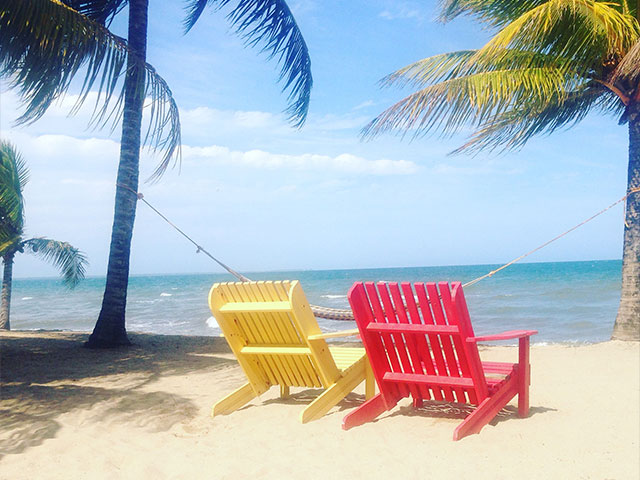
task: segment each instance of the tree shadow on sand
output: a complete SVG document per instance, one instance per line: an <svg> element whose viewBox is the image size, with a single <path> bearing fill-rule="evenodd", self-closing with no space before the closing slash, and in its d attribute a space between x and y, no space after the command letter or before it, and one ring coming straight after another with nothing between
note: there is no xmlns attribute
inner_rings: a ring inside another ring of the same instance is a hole
<svg viewBox="0 0 640 480"><path fill-rule="evenodd" d="M153 383L161 377L211 372L236 365L235 360L217 354L229 352L223 339L210 337L185 337L132 334L131 338L136 346L107 350L90 350L81 347L87 335L62 333L44 339L42 334L12 336L9 332L0 336L0 456L19 453L56 436L61 427L59 416L82 411L83 421L118 422L132 424L150 431L165 432L177 424L185 424L200 414L198 408L190 399L166 391L153 391Z"/></svg>

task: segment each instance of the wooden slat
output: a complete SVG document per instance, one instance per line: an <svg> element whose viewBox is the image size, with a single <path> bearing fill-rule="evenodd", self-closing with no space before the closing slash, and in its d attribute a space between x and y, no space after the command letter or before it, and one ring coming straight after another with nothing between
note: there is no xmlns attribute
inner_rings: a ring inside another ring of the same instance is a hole
<svg viewBox="0 0 640 480"><path fill-rule="evenodd" d="M247 338L244 331L238 328L237 323L229 320L223 315L218 315L218 323L230 347L234 353L247 377L255 394L258 395L268 390L272 382L268 372L256 361L242 356L240 352L242 347L246 344ZM228 301L228 293L224 287L217 288L213 286L210 292L209 301L209 306L214 314L219 311L219 307Z"/></svg>
<svg viewBox="0 0 640 480"><path fill-rule="evenodd" d="M407 312L408 308L405 302L413 301L413 294L403 301L402 295L396 282L390 285L390 291L396 308L396 312L399 323L407 325L410 323ZM424 374L424 365L418 353L417 338L424 338L424 335L403 335L409 356L413 367L412 372L418 374ZM418 398L414 397L414 402L418 405L424 400L431 400L431 395L428 388L423 385L417 385L421 396Z"/></svg>
<svg viewBox="0 0 640 480"><path fill-rule="evenodd" d="M456 307L453 303L448 283L440 283L440 295L443 307L447 317L449 325L456 325L460 331L460 334L450 336L454 346L454 351L458 360L458 369L463 377L472 378L470 367L468 363L466 352L466 337L463 336ZM467 391L468 401L473 404L478 404L475 391ZM461 401L460 397L458 400Z"/></svg>
<svg viewBox="0 0 640 480"><path fill-rule="evenodd" d="M272 301L270 302L253 302L249 303L245 302L232 303L228 303L220 308L221 313L232 313L239 312L243 313L258 312L291 312L291 304L287 301Z"/></svg>
<svg viewBox="0 0 640 480"><path fill-rule="evenodd" d="M426 288L424 283L419 282L414 286L418 300L420 310L422 313L424 324L435 325L435 323L427 294ZM438 335L434 334L429 334L428 336L430 348L434 358L434 360L438 375L447 375L446 365L442 351L442 347ZM449 401L453 400L453 394L450 388L445 387L441 389L441 394L445 399Z"/></svg>
<svg viewBox="0 0 640 480"><path fill-rule="evenodd" d="M305 356L311 353L309 348L305 347L301 347L296 345L292 346L281 346L259 345L252 345L250 346L246 346L241 349L241 353L247 355L294 355Z"/></svg>
<svg viewBox="0 0 640 480"><path fill-rule="evenodd" d="M337 367L341 370L345 370L366 355L365 349L360 347L328 347L333 357Z"/></svg>
<svg viewBox="0 0 640 480"><path fill-rule="evenodd" d="M322 333L307 301L301 286L297 284L289 290L290 300L294 308L292 319L298 330L300 335L311 350L311 357L314 369L318 374L323 386L327 388L338 380L340 373L330 353L326 341L322 340L316 340L308 343L307 338L312 335L318 335Z"/></svg>
<svg viewBox="0 0 640 480"><path fill-rule="evenodd" d="M458 364L452 344L450 335L441 335L439 338L445 358L449 376L456 377L460 376ZM447 320L444 314L440 301L440 295L435 283L427 283L426 287L429 294L430 303L434 316L435 321L437 325L447 325ZM465 402L466 400L463 390L454 388L453 390L456 395L457 402ZM440 282L440 288L448 288L447 282Z"/></svg>
<svg viewBox="0 0 640 480"><path fill-rule="evenodd" d="M257 299L267 302L277 302L288 301L288 288L290 288L289 282L276 282L270 282L258 281L255 287ZM273 359L280 364L282 369L291 380L291 385L298 386L302 386L309 385L309 381L300 370L299 361L305 357L284 355ZM267 319L267 324L281 342L287 341L291 341L291 335L283 334L279 326L284 325L289 321L290 312L265 311L261 314Z"/></svg>
<svg viewBox="0 0 640 480"><path fill-rule="evenodd" d="M471 378L457 377L448 377L412 374L389 372L383 376L384 381L401 383L403 382L407 383L431 385L446 386L454 387L457 389L473 387L473 382Z"/></svg>
<svg viewBox="0 0 640 480"><path fill-rule="evenodd" d="M435 321L431 309L430 300L429 300L426 287L424 283L416 283L415 286L417 296L420 309L423 315L424 323L428 325L435 325ZM428 334L429 341L439 375L446 375L448 374L444 357L442 351L442 347L440 343L439 338L436 334Z"/></svg>
<svg viewBox="0 0 640 480"><path fill-rule="evenodd" d="M375 321L378 324L386 324L387 322L384 312L382 308L376 287L373 282L366 282L365 286L369 299ZM386 355L389 359L390 371L400 372L402 371L393 340L390 334L381 333L380 335L385 348ZM398 393L403 397L409 396L409 388L405 385L397 385Z"/></svg>
<svg viewBox="0 0 640 480"><path fill-rule="evenodd" d="M333 332L329 332L317 335L310 335L307 339L312 341L322 339L339 338L359 335L359 329L352 329L350 330L346 330Z"/></svg>
<svg viewBox="0 0 640 480"><path fill-rule="evenodd" d="M276 346L288 343L296 343L291 336L283 332L280 326L288 321L289 316L289 312L285 311L277 311L265 310L256 314L263 320L263 324L269 331L272 345ZM252 300L255 304L264 303L290 303L286 299L287 295L268 288L264 281L253 283L251 288ZM305 380L300 375L294 358L290 356L283 356L270 359L277 364L282 375L287 379L287 383L292 386L302 386L306 384ZM271 281L268 285L272 285Z"/></svg>
<svg viewBox="0 0 640 480"><path fill-rule="evenodd" d="M381 282L377 285L380 299L381 299L387 320L390 326L398 326L398 319L395 312L404 311L404 305L402 300L394 306L389 295L387 288L391 289L393 284L391 283L388 285ZM390 330L399 359L401 363L402 371L406 373L414 373L408 354L406 342L404 336L397 330ZM409 384L408 388L413 398L419 401L423 398L418 388L414 384ZM397 290L397 284L395 286Z"/></svg>
<svg viewBox="0 0 640 480"><path fill-rule="evenodd" d="M321 387L322 383L312 359L313 350L310 348L310 355L305 357L293 357L290 359L295 365L297 370L303 379L303 386ZM287 282L278 281L276 282L270 282L266 284L266 289L279 297L277 298L286 298L289 302L293 304L293 300L290 296L292 289L297 288ZM303 333L298 330L293 316L295 315L292 310L291 315L287 315L285 321L282 325L288 334L294 338L296 342L299 342L308 348L308 344L305 340Z"/></svg>
<svg viewBox="0 0 640 480"><path fill-rule="evenodd" d="M462 337L464 340L464 346L470 370L470 376L474 379L476 400L479 405L485 399L488 394L488 389L477 345L467 342L468 338L474 334L466 302L460 282L454 282L452 285L452 297L457 313L457 318Z"/></svg>
<svg viewBox="0 0 640 480"><path fill-rule="evenodd" d="M399 394L398 386L394 384L383 384L382 376L391 369L382 339L381 335L367 331L365 327L375 321L371 305L367 297L365 284L361 282L353 284L348 293L348 300L353 311L355 320L361 333L361 337L367 353L368 359L371 365L373 373L380 390L380 396L386 407L391 408L403 395Z"/></svg>
<svg viewBox="0 0 640 480"><path fill-rule="evenodd" d="M396 307L396 314L400 325L411 326L407 314L407 308L403 300L399 287L397 283L392 283L390 286L390 291L392 299ZM411 363L413 373L424 374L423 364L418 355L415 339L415 336L411 335L404 336L405 342Z"/></svg>
<svg viewBox="0 0 640 480"><path fill-rule="evenodd" d="M376 323L368 325L366 329L373 332L388 333L422 334L445 334L450 335L459 333L459 329L455 326L424 325L406 324L384 324Z"/></svg>
<svg viewBox="0 0 640 480"><path fill-rule="evenodd" d="M281 314L279 316L278 327L286 341L293 343L305 344L304 340L300 335L292 319L292 314ZM266 298L283 299L288 299L288 293L290 288L292 288L290 282L267 282L263 283L258 283L260 290L267 291L264 294Z"/></svg>
<svg viewBox="0 0 640 480"><path fill-rule="evenodd" d="M237 312L233 315L238 320L238 324L244 326L247 330L252 332L252 337L248 344L258 344L273 343L275 340L264 327L263 317L256 313ZM247 291L247 286L236 283L231 283L226 285L227 290L229 293L229 303L234 303L249 302L256 299L251 291ZM258 360L270 377L273 384L291 384L290 380L283 377L280 366L272 359L267 357L264 358L258 358Z"/></svg>
<svg viewBox="0 0 640 480"><path fill-rule="evenodd" d="M482 367L485 373L495 373L500 374L507 375L513 372L514 365L513 363L495 362L482 362Z"/></svg>
<svg viewBox="0 0 640 480"><path fill-rule="evenodd" d="M424 335L415 335L415 341L418 358L428 375L436 375L436 373L428 344ZM411 324L422 325L422 323L415 299L414 292L409 282L403 282L401 285L407 307L408 314L408 318ZM440 389L421 386L429 395L425 394L425 398L430 399L432 395L435 400L441 401L443 397Z"/></svg>

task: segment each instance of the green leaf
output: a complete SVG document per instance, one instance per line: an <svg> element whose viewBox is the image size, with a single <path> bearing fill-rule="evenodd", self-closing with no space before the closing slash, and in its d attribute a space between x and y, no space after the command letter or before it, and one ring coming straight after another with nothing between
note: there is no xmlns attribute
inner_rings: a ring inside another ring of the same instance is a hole
<svg viewBox="0 0 640 480"><path fill-rule="evenodd" d="M121 118L124 93L123 82L128 52L125 40L110 33L104 26L57 0L3 0L0 11L0 76L8 81L8 86L19 91L26 109L17 120L18 124L32 123L41 117L52 103L67 91L75 77L85 75L78 101L70 113L76 113L95 86L98 94L90 126L101 128L109 124L116 125ZM139 61L135 68L144 69L146 80L146 95L151 104L149 124L145 143L155 150L162 150L164 155L155 173L160 176L172 159L178 160L180 155L180 125L178 108L166 83L149 64ZM116 13L124 2L116 1L109 10L107 0L95 3L80 0L68 3L80 7L104 21Z"/></svg>
<svg viewBox="0 0 640 480"><path fill-rule="evenodd" d="M44 237L39 237L26 240L23 243L25 250L29 251L35 255L50 263L59 269L65 285L70 288L75 287L85 276L86 268L88 265L87 257L77 249L68 243L49 239Z"/></svg>
<svg viewBox="0 0 640 480"><path fill-rule="evenodd" d="M13 246L21 237L24 225L24 199L22 193L28 179L28 172L25 161L14 146L8 141L0 140L0 252L5 252Z"/></svg>
<svg viewBox="0 0 640 480"><path fill-rule="evenodd" d="M470 139L454 152L520 148L534 135L549 133L577 122L594 109L618 115L623 114L625 102L640 92L640 25L637 19L637 3L625 1L566 0L444 0L442 19L449 20L461 14L470 14L489 24L500 28L492 39L481 49L436 55L407 66L383 79L382 84L417 87L417 91L385 110L363 129L362 136L367 137L390 131L418 136L433 132L446 136L464 129L474 129Z"/></svg>
<svg viewBox="0 0 640 480"><path fill-rule="evenodd" d="M295 127L299 127L304 124L308 111L312 84L311 63L307 45L285 0L188 0L187 15L185 26L188 31L197 21L208 4L218 9L234 4L227 18L245 40L247 45L252 46L262 45L261 51L268 52L270 58L276 57L281 65L280 80L284 83L283 92L288 90L289 107L285 110Z"/></svg>

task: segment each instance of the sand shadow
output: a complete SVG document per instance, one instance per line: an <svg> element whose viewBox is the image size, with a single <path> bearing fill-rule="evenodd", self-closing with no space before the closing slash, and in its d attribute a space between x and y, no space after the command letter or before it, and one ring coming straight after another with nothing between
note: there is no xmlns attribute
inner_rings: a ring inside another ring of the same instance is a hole
<svg viewBox="0 0 640 480"><path fill-rule="evenodd" d="M396 410L389 414L388 417L401 416L415 416L427 418L433 418L456 419L463 420L476 409L475 407L467 404L460 404L447 402L431 401L427 402L425 401L423 406L416 408L411 405L407 405L401 406ZM512 405L507 405L488 423L493 426L504 421L519 418L517 407ZM535 406L530 408L529 417L534 415L558 410L551 408Z"/></svg>
<svg viewBox="0 0 640 480"><path fill-rule="evenodd" d="M278 397L262 401L262 405L278 404L305 407L319 397L326 390L319 388L308 388L300 391L292 392L288 397L284 398ZM337 404L325 415L330 415L334 413L339 413L360 406L365 400L365 395L355 393L351 392ZM247 405L242 409L250 408L256 405Z"/></svg>
<svg viewBox="0 0 640 480"><path fill-rule="evenodd" d="M213 371L236 366L235 360L216 354L228 352L225 346L211 337L181 337L132 334L132 340L137 346L106 350L92 350L81 347L87 335L62 333L44 340L42 336L13 336L9 333L0 336L0 456L20 453L31 447L39 446L47 439L55 437L61 426L57 418L63 415L81 411L85 420L103 422L132 424L150 431L166 431L176 424L185 423L199 415L198 409L191 400L169 392L153 391L153 382L161 377Z"/></svg>

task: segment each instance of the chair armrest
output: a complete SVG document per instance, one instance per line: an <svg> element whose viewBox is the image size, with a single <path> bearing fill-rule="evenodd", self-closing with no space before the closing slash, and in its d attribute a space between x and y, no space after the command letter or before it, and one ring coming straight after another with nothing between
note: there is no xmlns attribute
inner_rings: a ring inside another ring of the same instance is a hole
<svg viewBox="0 0 640 480"><path fill-rule="evenodd" d="M505 340L528 337L534 335L538 333L538 331L532 330L516 330L512 331L509 331L498 334L481 336L471 337L466 339L467 342L474 343L480 341L492 341Z"/></svg>
<svg viewBox="0 0 640 480"><path fill-rule="evenodd" d="M323 333L323 334L310 335L307 340L315 340L345 337L359 335L359 331L357 328L352 330L347 330L336 332Z"/></svg>

